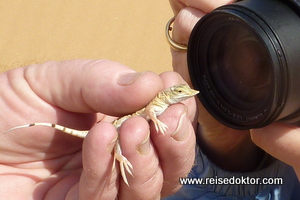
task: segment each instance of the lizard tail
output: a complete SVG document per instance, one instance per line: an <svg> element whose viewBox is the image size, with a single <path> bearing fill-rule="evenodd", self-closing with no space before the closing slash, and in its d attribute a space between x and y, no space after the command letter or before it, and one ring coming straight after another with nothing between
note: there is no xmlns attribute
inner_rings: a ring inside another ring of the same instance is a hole
<svg viewBox="0 0 300 200"><path fill-rule="evenodd" d="M82 138L85 138L89 131L85 131L77 130L66 127L59 125L51 123L46 123L40 122L42 123L35 123L24 125L14 127L4 132L4 134L5 134L11 131L22 128L26 128L34 126L43 126L50 127L63 132L71 135L74 136Z"/></svg>

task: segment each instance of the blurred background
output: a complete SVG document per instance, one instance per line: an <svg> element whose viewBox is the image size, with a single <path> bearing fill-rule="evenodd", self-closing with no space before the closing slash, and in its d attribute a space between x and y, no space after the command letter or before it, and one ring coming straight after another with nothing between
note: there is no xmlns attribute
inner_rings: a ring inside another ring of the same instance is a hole
<svg viewBox="0 0 300 200"><path fill-rule="evenodd" d="M167 22L173 15L168 0L111 0L107 1L101 0L89 0L91 1L79 0L75 1L65 0L38 1L34 0L15 0L11 1L0 1L0 72L6 71L10 69L51 60L88 59L108 59L116 61L128 66L138 71L152 71L159 73L166 71L171 70L171 56L168 45L165 39L164 29Z"/></svg>

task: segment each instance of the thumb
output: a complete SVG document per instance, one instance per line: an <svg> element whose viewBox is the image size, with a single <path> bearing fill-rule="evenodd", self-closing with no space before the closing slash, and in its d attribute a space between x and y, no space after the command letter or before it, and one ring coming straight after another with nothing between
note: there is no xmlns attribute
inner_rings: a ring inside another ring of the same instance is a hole
<svg viewBox="0 0 300 200"><path fill-rule="evenodd" d="M19 89L15 91L20 96L24 96L33 95L29 99L38 98L52 105L68 111L83 113L99 112L111 115L120 115L134 111L142 107L150 101L159 91L163 89L163 84L161 78L153 72L146 72L138 73L127 67L116 62L105 60L70 60L61 62L50 61L42 64L37 64L7 72L11 82L22 87L10 87Z"/></svg>

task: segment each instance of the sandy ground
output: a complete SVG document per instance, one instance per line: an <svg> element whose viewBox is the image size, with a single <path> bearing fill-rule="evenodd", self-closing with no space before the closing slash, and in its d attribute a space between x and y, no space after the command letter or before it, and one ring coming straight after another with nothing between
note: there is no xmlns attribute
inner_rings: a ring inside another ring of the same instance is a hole
<svg viewBox="0 0 300 200"><path fill-rule="evenodd" d="M74 1L64 0L38 1L34 0L16 0L12 1L0 1L0 72L14 68L31 64L44 62L50 60L87 59L108 59L120 62L138 71L143 71L147 70L159 73L164 71L171 70L171 57L168 44L166 42L164 32L165 24L173 15L168 0L111 0L107 1L101 0L96 1L94 0L89 1L81 0Z"/></svg>

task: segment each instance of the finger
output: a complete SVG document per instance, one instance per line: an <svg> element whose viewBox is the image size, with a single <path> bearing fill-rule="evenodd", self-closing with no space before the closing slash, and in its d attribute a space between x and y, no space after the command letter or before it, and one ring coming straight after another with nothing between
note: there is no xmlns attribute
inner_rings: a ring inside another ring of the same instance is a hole
<svg viewBox="0 0 300 200"><path fill-rule="evenodd" d="M133 166L133 177L127 172L127 178L129 183L129 187L122 181L120 182L119 199L140 199L142 195L143 199L159 199L163 180L163 176L159 166L159 162L156 154L151 144L149 136L149 126L146 120L140 117L132 117L123 123L120 129L120 142L123 153Z"/></svg>
<svg viewBox="0 0 300 200"><path fill-rule="evenodd" d="M204 14L203 12L193 8L184 8L177 16L174 22L173 27L172 36L173 40L177 42L178 43L187 45L192 29L197 22ZM189 76L187 64L187 52L183 51L176 51L172 49L171 48L172 58L172 63L174 71L178 72L187 82L190 86L191 82Z"/></svg>
<svg viewBox="0 0 300 200"><path fill-rule="evenodd" d="M194 162L195 150L195 138L194 127L197 122L196 120L197 111L195 98L190 98L178 104L170 106L163 114L158 117L160 120L168 126L167 132L165 136L159 133L150 135L159 157L164 176L164 185L162 193L162 196L166 196L175 192L182 186L179 183L179 177L185 177L189 173ZM174 72L166 72L160 75L164 82L165 87L169 87L171 85L181 84L186 83L181 76ZM155 132L155 128L152 122L151 126L151 130ZM194 126L190 123L194 122Z"/></svg>
<svg viewBox="0 0 300 200"><path fill-rule="evenodd" d="M185 1L183 5L182 1L171 1L171 6L179 7L181 8L174 8L176 11L175 15L177 15L174 22L172 32L172 38L176 43L183 44L187 45L188 43L191 32L195 25L199 20L202 17L209 11L218 6L231 2L227 0L221 1L197 0L199 1ZM187 52L181 51L176 51L171 49L173 59L172 62L174 70L175 71L179 72L188 83L191 84L187 67ZM174 3L177 4L172 6L172 2L176 2Z"/></svg>
<svg viewBox="0 0 300 200"><path fill-rule="evenodd" d="M180 104L176 104L169 107L163 114L159 116L159 119L168 126L167 133L163 135L159 133L150 135L159 157L160 163L163 171L164 177L164 185L162 193L163 196L166 196L179 190L181 186L179 182L179 177L186 177L190 171L193 165L195 156L195 135L193 127L187 115L187 109L184 105ZM154 131L153 126L151 126L151 130Z"/></svg>
<svg viewBox="0 0 300 200"><path fill-rule="evenodd" d="M193 28L200 18L204 16L205 14L204 12L191 7L187 7L183 9L182 9L178 15L176 17L173 27L172 36L175 41L181 44L187 44L189 39L190 34Z"/></svg>
<svg viewBox="0 0 300 200"><path fill-rule="evenodd" d="M227 4L232 3L236 0L184 0L186 1L180 0L170 0L170 4L172 8L175 15L179 13L179 11L185 7L192 7L203 11L207 13L218 7Z"/></svg>
<svg viewBox="0 0 300 200"><path fill-rule="evenodd" d="M20 96L31 95L40 98L50 104L68 111L77 112L99 112L112 115L120 115L131 112L145 106L162 88L162 83L158 75L150 72L138 73L118 63L106 60L69 60L71 61L55 62L53 61L31 66L8 72L8 76L14 77L11 83L19 87L13 87Z"/></svg>
<svg viewBox="0 0 300 200"><path fill-rule="evenodd" d="M118 190L117 179L116 171L112 171L113 158L111 153L116 140L117 134L115 128L111 124L102 122L95 125L90 131L83 143L82 154L83 171L80 179L79 188L79 194L82 199L114 199L117 195Z"/></svg>
<svg viewBox="0 0 300 200"><path fill-rule="evenodd" d="M164 87L166 88L170 87L174 85L183 84L187 84L187 83L178 73L174 72L165 72L161 74L160 75L164 83ZM186 100L181 102L182 104L186 105L187 109L187 115L191 121L195 121L196 124L196 120L197 110L195 98L190 98Z"/></svg>
<svg viewBox="0 0 300 200"><path fill-rule="evenodd" d="M163 82L164 86L164 88L168 88L174 85L185 84L186 84L186 83L182 77L181 76L181 75L176 72L172 71L166 71L168 72L164 72L160 74L160 76Z"/></svg>
<svg viewBox="0 0 300 200"><path fill-rule="evenodd" d="M278 123L273 124L268 126L260 129L255 129L251 130L251 137L254 143L271 155L294 167L300 168L299 160L300 158L300 148L299 150L300 142L300 128L291 125Z"/></svg>

